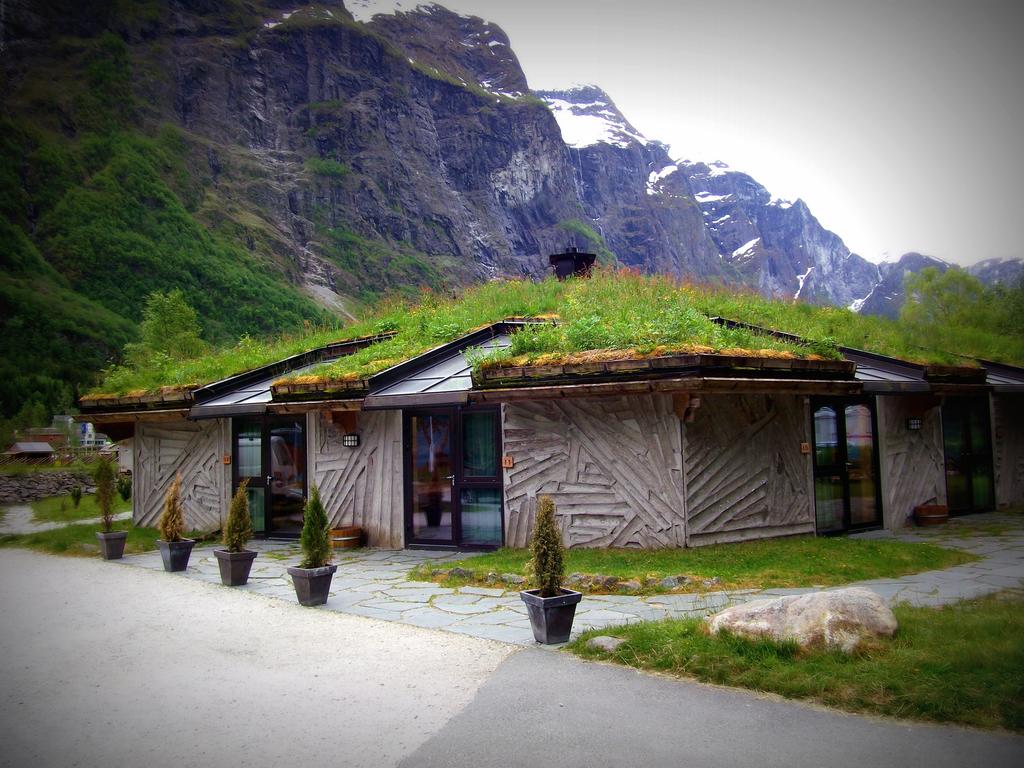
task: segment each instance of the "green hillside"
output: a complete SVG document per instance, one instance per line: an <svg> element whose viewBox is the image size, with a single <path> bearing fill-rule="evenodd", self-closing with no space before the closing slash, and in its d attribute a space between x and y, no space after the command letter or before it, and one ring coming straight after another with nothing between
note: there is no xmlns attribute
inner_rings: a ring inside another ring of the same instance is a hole
<svg viewBox="0 0 1024 768"><path fill-rule="evenodd" d="M146 75L134 72L129 47L116 34L87 39L63 38L58 42L60 65L21 73L13 88L4 82L6 115L0 120L0 305L0 374L0 418L12 415L30 401L40 402L48 412L69 406L79 389L93 385L100 370L118 357L126 342L134 338L147 294L179 287L200 316L205 338L218 344L234 340L244 333L266 334L326 319L325 313L299 291L267 253L251 252L236 239L203 223L197 215L208 196L207 179L190 164L203 149L188 134L169 125L154 125L145 119L145 107L134 94L132 82Z"/></svg>

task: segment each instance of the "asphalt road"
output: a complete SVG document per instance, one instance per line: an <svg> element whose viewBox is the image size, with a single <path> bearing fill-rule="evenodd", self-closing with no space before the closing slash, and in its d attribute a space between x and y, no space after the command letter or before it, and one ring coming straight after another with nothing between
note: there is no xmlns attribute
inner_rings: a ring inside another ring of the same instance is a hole
<svg viewBox="0 0 1024 768"><path fill-rule="evenodd" d="M961 766L992 768L1024 765L1024 738L957 728L912 724L845 714L752 693L659 677L612 665L589 663L549 651L530 649L509 657L480 689L474 701L400 765L410 767L486 768L516 766L574 768L674 767L734 768L738 766L832 768L939 768Z"/></svg>
<svg viewBox="0 0 1024 768"><path fill-rule="evenodd" d="M618 667L582 662L556 651L516 648L473 638L322 611L162 573L91 560L51 557L13 550L0 550L0 766L175 766L433 766L485 768L489 766L856 766L860 768L1024 765L1024 738L953 728L906 724L842 714L747 693L646 675Z"/></svg>

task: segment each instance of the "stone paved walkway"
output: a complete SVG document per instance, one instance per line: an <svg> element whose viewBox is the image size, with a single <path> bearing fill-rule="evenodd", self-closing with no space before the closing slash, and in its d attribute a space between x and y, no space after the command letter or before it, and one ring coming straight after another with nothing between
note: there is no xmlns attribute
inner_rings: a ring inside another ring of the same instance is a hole
<svg viewBox="0 0 1024 768"><path fill-rule="evenodd" d="M326 609L523 645L534 644L525 607L516 591L474 587L449 588L430 582L407 581L406 572L424 561L442 562L465 557L466 553L407 550L359 550L335 552L337 568ZM929 542L972 552L984 558L976 563L899 578L858 582L893 603L906 602L916 605L939 605L1021 586L1024 581L1024 517L992 513L959 519L938 530L909 530L895 535L884 531L858 535L864 538L895 538ZM701 616L759 597L813 592L810 588L730 591L642 596L614 595L587 595L579 605L573 635L587 629L665 617ZM285 568L299 561L298 545L278 542L252 542L252 547L260 551L247 586L235 588L295 602L294 590ZM194 550L185 577L220 584L219 569L210 547ZM126 557L123 562L132 566L162 570L158 552Z"/></svg>
<svg viewBox="0 0 1024 768"><path fill-rule="evenodd" d="M100 517L95 518L70 521L46 522L34 522L33 517L33 511L30 505L12 505L4 508L4 513L0 520L0 534L29 534L63 527L74 524L91 524L98 525L101 521ZM114 520L125 520L131 517L131 510L114 515Z"/></svg>

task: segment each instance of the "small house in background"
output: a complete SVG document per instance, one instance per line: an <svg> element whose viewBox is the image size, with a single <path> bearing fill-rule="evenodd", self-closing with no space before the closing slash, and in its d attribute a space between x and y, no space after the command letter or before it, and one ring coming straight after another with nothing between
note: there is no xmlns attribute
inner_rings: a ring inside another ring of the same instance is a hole
<svg viewBox="0 0 1024 768"><path fill-rule="evenodd" d="M14 443L5 451L3 455L15 460L51 460L54 454L54 448L50 443L43 441L20 441Z"/></svg>

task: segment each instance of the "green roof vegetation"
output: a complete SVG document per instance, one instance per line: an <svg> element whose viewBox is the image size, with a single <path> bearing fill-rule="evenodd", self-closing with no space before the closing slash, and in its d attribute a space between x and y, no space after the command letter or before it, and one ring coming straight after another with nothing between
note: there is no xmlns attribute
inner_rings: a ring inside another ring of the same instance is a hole
<svg viewBox="0 0 1024 768"><path fill-rule="evenodd" d="M590 280L501 281L466 288L459 297L424 290L416 299L394 298L383 301L362 321L346 325L307 325L306 330L264 340L245 335L239 342L187 360L156 354L145 367L120 366L109 368L98 392L115 394L202 385L333 342L391 332L395 336L299 376L284 376L282 381L310 383L362 379L483 326L508 318L557 318L557 323L536 324L514 334L511 349L487 355L470 355L478 366L545 364L597 354L606 359L617 357L649 357L677 353L712 353L785 357L838 358L837 344L909 359L938 364L966 364L961 354L1016 363L1024 362L1024 340L1010 331L967 325L961 317L955 326L934 318L918 322L900 322L858 315L850 310L768 299L755 294L680 283L670 278L645 276L624 270L596 270ZM750 330L726 328L711 321L709 316L721 316L800 335L805 344L788 343Z"/></svg>

